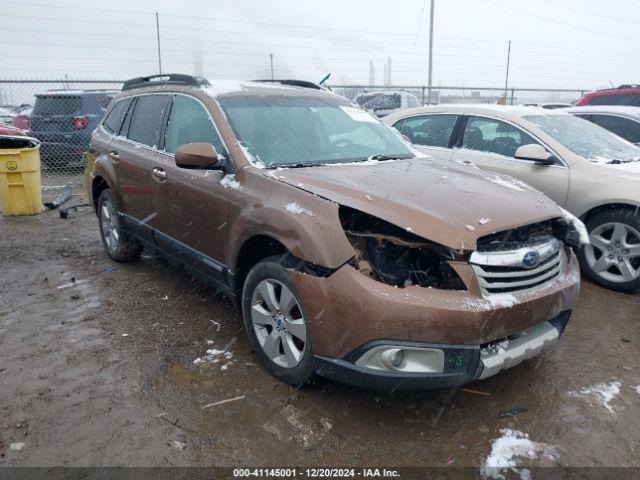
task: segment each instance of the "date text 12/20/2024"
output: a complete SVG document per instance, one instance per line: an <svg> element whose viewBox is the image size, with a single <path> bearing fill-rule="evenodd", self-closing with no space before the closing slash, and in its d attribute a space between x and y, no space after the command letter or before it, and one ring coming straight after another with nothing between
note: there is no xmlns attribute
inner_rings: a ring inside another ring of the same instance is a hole
<svg viewBox="0 0 640 480"><path fill-rule="evenodd" d="M306 468L302 469L288 468L237 468L233 470L233 478L252 478L250 477L262 478L355 478L359 477L364 478L396 478L401 476L397 470L381 468Z"/></svg>

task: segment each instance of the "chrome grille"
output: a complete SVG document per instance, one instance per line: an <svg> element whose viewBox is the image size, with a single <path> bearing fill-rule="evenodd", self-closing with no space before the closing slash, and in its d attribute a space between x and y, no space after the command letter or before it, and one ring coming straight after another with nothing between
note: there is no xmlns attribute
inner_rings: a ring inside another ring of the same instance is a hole
<svg viewBox="0 0 640 480"><path fill-rule="evenodd" d="M526 290L542 285L555 279L562 274L563 256L562 245L560 241L552 237L533 245L512 250L482 252L478 251L472 253L470 260L471 265L482 291L489 294L514 292Z"/></svg>

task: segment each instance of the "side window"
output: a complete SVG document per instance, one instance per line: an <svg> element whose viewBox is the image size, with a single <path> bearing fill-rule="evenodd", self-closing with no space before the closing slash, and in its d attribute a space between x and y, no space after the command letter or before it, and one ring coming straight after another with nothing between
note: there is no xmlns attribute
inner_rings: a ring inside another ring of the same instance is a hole
<svg viewBox="0 0 640 480"><path fill-rule="evenodd" d="M532 137L521 130L507 123L498 120L471 116L468 120L464 130L463 147L474 150L494 153L509 157L514 157L516 151L520 146L530 144L539 144Z"/></svg>
<svg viewBox="0 0 640 480"><path fill-rule="evenodd" d="M410 117L395 125L395 127L413 143L417 145L433 146L438 147L448 147L458 116L454 115L443 114L441 115L426 115Z"/></svg>
<svg viewBox="0 0 640 480"><path fill-rule="evenodd" d="M629 141L633 143L640 143L640 123L623 117L618 116L598 114L599 115L593 115L594 122L604 128Z"/></svg>
<svg viewBox="0 0 640 480"><path fill-rule="evenodd" d="M130 98L122 100L115 103L105 118L103 124L104 128L111 133L116 134L119 132L121 126L125 116L128 108L131 102Z"/></svg>
<svg viewBox="0 0 640 480"><path fill-rule="evenodd" d="M145 95L138 98L132 114L128 131L128 138L134 141L153 147L159 147L159 143L166 107L167 109L168 95Z"/></svg>
<svg viewBox="0 0 640 480"><path fill-rule="evenodd" d="M165 151L174 154L179 146L190 143L199 143L201 142L213 144L219 155L227 156L226 150L205 108L195 99L182 95L176 95L171 108L166 134Z"/></svg>

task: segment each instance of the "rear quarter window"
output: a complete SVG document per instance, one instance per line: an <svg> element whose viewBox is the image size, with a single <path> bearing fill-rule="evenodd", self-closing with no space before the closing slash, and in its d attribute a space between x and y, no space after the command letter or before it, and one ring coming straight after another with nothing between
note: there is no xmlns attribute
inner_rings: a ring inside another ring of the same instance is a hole
<svg viewBox="0 0 640 480"><path fill-rule="evenodd" d="M106 130L112 133L117 134L119 131L125 116L128 108L131 103L131 99L124 99L116 102L107 115L104 120L103 125Z"/></svg>
<svg viewBox="0 0 640 480"><path fill-rule="evenodd" d="M49 95L45 96L40 96L36 98L33 115L73 115L80 111L82 103L82 100L80 96L59 95Z"/></svg>

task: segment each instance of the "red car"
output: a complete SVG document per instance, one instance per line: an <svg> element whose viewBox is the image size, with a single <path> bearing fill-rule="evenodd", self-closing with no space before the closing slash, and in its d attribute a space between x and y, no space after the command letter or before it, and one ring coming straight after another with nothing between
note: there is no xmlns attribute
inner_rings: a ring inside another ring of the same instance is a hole
<svg viewBox="0 0 640 480"><path fill-rule="evenodd" d="M587 93L575 106L596 105L615 105L640 106L640 84L626 84L616 88L599 90L594 92Z"/></svg>
<svg viewBox="0 0 640 480"><path fill-rule="evenodd" d="M27 107L19 111L17 115L13 117L13 126L23 130L28 131L31 129L31 114L34 107Z"/></svg>
<svg viewBox="0 0 640 480"><path fill-rule="evenodd" d="M26 131L6 124L0 123L0 135L24 136L28 135L27 134Z"/></svg>

